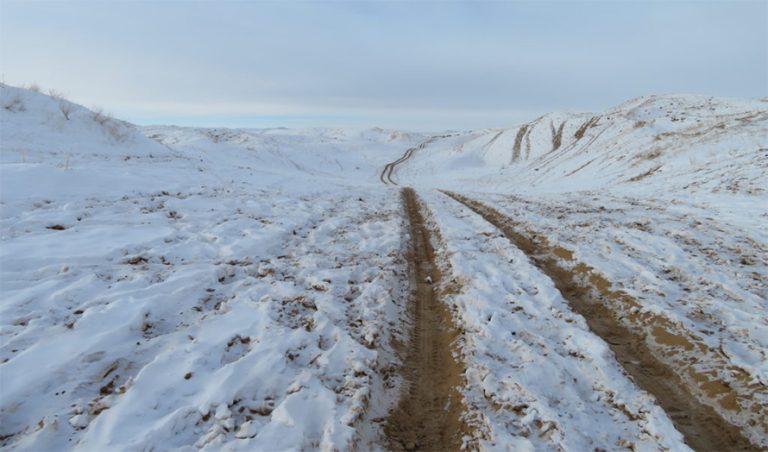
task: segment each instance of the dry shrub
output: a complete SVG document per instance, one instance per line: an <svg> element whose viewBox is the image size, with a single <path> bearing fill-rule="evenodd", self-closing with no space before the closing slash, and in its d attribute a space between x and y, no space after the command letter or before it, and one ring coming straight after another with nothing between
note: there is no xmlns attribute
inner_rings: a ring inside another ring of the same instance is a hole
<svg viewBox="0 0 768 452"><path fill-rule="evenodd" d="M60 112L62 113L66 120L70 120L70 115L73 109L73 104L70 102L64 99L60 99L58 103Z"/></svg>
<svg viewBox="0 0 768 452"><path fill-rule="evenodd" d="M93 121L101 125L104 132L116 142L124 142L128 136L126 124L122 121L113 118L111 114L105 112L102 108L97 107L93 109L91 116Z"/></svg>
<svg viewBox="0 0 768 452"><path fill-rule="evenodd" d="M110 117L109 121L104 124L103 125L104 130L115 142L120 143L125 142L128 137L128 130L124 122L114 119Z"/></svg>
<svg viewBox="0 0 768 452"><path fill-rule="evenodd" d="M16 112L25 111L26 109L25 105L24 105L23 101L19 95L15 95L4 103L3 108L11 112Z"/></svg>
<svg viewBox="0 0 768 452"><path fill-rule="evenodd" d="M97 123L103 126L112 119L111 115L107 113L102 109L97 107L92 110L92 119Z"/></svg>

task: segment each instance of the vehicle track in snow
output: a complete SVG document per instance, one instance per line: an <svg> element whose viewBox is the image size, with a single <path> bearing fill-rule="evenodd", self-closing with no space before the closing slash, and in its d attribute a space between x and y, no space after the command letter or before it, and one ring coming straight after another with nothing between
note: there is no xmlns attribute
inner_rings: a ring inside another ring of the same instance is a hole
<svg viewBox="0 0 768 452"><path fill-rule="evenodd" d="M452 352L454 339L458 336L449 309L439 299L437 289L441 276L435 261L434 251L430 239L431 233L421 212L417 195L412 188L404 188L401 194L408 219L411 241L407 258L409 266L411 293L410 317L412 322L410 340L404 359L403 370L406 384L399 403L395 410L391 412L384 427L390 450L429 450L440 451L459 450L462 443L462 435L467 430L461 418L463 410L462 398L458 388L464 384L462 364L454 359Z"/></svg>
<svg viewBox="0 0 768 452"><path fill-rule="evenodd" d="M446 137L451 135L446 135L442 136L434 136L419 144L406 150L402 156L398 159L385 165L385 166L380 175L380 181L386 185L390 184L395 185L399 185L392 178L396 167L401 164L410 159L417 150L423 149L428 145L437 139Z"/></svg>
<svg viewBox="0 0 768 452"><path fill-rule="evenodd" d="M630 299L628 295L607 289L611 284L582 264L570 270L560 264L560 259L573 260L566 249L550 247L543 238L537 237L530 238L516 232L512 227L513 221L492 208L479 202L451 192L444 193L470 209L500 230L512 243L528 255L532 263L551 279L573 310L584 317L591 330L608 344L619 362L640 388L654 395L658 403L668 414L691 448L702 451L723 450L733 451L762 450L744 436L739 428L724 419L715 409L699 400L688 383L681 378L669 364L657 358L643 335L620 320L622 314L618 308L612 308ZM699 386L714 388L713 394L721 405L731 398L746 397L716 379L700 381L710 375L692 375ZM685 350L694 346L684 338L664 330L665 324L660 324L653 329L652 337L657 343ZM604 298L612 307L604 303Z"/></svg>

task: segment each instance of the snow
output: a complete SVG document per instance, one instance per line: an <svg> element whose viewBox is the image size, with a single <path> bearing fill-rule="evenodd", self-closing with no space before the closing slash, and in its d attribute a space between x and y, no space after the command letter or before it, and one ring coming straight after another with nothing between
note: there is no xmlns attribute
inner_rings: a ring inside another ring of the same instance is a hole
<svg viewBox="0 0 768 452"><path fill-rule="evenodd" d="M481 418L482 446L488 449L511 446L516 450L609 450L620 446L643 450L687 450L680 434L675 431L669 419L648 394L638 389L623 372L605 343L590 333L584 319L572 312L551 281L534 267L523 253L480 217L440 193L424 197L441 235L447 267L443 271L459 287L458 293L446 297L445 301L455 309L458 326L463 332L461 350L467 368L468 384L464 392L471 412Z"/></svg>
<svg viewBox="0 0 768 452"><path fill-rule="evenodd" d="M403 333L397 320L404 318L406 282L402 248L403 222L397 192L357 186L351 198L348 186L317 182L310 171L300 174L283 166L289 155L265 157L249 149L219 148L197 151L191 144L184 153L148 139L132 126L125 126L130 140L112 142L83 110L75 110L68 122L46 96L3 86L3 97L22 96L26 111L3 112L2 233L0 252L4 301L0 306L2 426L16 448L28 450L60 450L75 446L83 450L166 448L240 449L346 448L366 440L356 427L384 414L396 400L400 379L381 370L398 364L389 343ZM283 138L289 143L307 141L303 134ZM385 147L389 133L371 134ZM353 166L357 153L342 163ZM266 159L273 168L258 167ZM374 394L378 404L368 406Z"/></svg>
<svg viewBox="0 0 768 452"><path fill-rule="evenodd" d="M439 230L438 259L453 288L443 295L462 334L458 350L466 366L465 406L481 447L492 450L686 449L681 437L657 402L627 377L606 346L568 306L551 282L493 227L434 188L447 188L491 204L520 223L521 230L540 232L640 302L642 309L662 316L694 334L757 383L768 385L768 293L764 282L768 279L768 102L684 95L637 98L603 113L553 113L510 128L430 134L378 129L213 129L158 126L140 128L66 102L37 93L2 85L0 89L0 406L0 445L17 450L230 450L377 449L383 446L382 420L395 405L402 386L395 344L407 341L408 274L405 257L408 234L398 190L378 181L382 167L421 143L430 142L395 170L394 180L416 187L431 225ZM768 445L768 434L755 427L749 433L756 443Z"/></svg>
<svg viewBox="0 0 768 452"><path fill-rule="evenodd" d="M768 280L768 230L760 219L768 217L765 203L722 204L702 200L693 205L681 200L642 200L602 195L586 196L582 193L579 197L566 195L513 198L496 194L476 195L521 223L520 229L545 234L552 243L572 251L576 260L592 267L623 291L639 302L641 312L652 312L668 320L717 352L718 356L696 355L692 367L703 373L712 371L711 362L719 362L732 371L720 374L720 378L736 387L746 382L768 384L768 322L765 317L768 295L764 281ZM759 423L762 415L757 411L746 409L737 414L725 412L740 419L743 425ZM743 402L749 407L768 407L768 394L756 392L753 400ZM753 433L755 440L766 440L759 427Z"/></svg>

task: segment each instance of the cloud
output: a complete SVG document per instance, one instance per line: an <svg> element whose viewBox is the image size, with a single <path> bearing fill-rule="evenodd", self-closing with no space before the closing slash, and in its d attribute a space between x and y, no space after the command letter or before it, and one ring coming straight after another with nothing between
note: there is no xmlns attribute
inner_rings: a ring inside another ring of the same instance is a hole
<svg viewBox="0 0 768 452"><path fill-rule="evenodd" d="M632 97L654 93L684 92L745 97L768 96L768 39L765 20L768 4L761 2L646 2L222 2L48 2L5 2L0 20L0 63L7 82L35 82L62 90L87 105L98 104L138 122L150 118L255 116L328 118L329 125L337 125L342 117L384 126L402 125L407 117L424 127L455 127L462 122L474 124L500 117L533 116L548 110L600 110Z"/></svg>

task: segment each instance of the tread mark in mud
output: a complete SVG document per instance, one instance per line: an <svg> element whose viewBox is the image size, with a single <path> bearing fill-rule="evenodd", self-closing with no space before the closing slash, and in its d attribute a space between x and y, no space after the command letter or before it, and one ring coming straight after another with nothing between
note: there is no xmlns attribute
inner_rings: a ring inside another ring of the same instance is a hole
<svg viewBox="0 0 768 452"><path fill-rule="evenodd" d="M434 260L434 252L430 240L430 232L420 211L416 193L410 188L404 188L402 195L408 218L411 238L411 246L408 256L411 291L411 318L413 323L410 342L404 361L404 371L407 387L397 408L389 415L385 427L390 449L395 450L433 450L438 451L459 450L462 443L462 436L466 429L460 417L463 410L462 398L457 388L464 384L463 367L455 361L451 351L453 342L457 335L448 308L438 299L436 288L441 276Z"/></svg>
<svg viewBox="0 0 768 452"><path fill-rule="evenodd" d="M561 266L556 255L561 249L555 249L518 233L511 227L512 221L494 209L481 203L451 192L443 193L470 209L500 230L511 242L526 254L534 265L550 278L574 311L583 316L592 332L606 341L618 361L639 387L655 396L658 403L667 413L678 430L683 434L686 444L695 450L707 451L714 450L762 450L744 437L739 429L727 421L712 408L698 400L684 381L670 366L656 357L644 337L617 319L617 312L602 303L596 294L601 292L593 277L587 285L579 283L576 270L569 271ZM608 282L599 278L603 286Z"/></svg>
<svg viewBox="0 0 768 452"><path fill-rule="evenodd" d="M434 136L414 147L407 149L402 156L398 159L385 165L385 166L380 175L380 181L386 185L388 184L399 185L392 178L395 167L410 159L415 151L423 149L428 145L437 139L446 137L451 135L444 135L442 136Z"/></svg>

